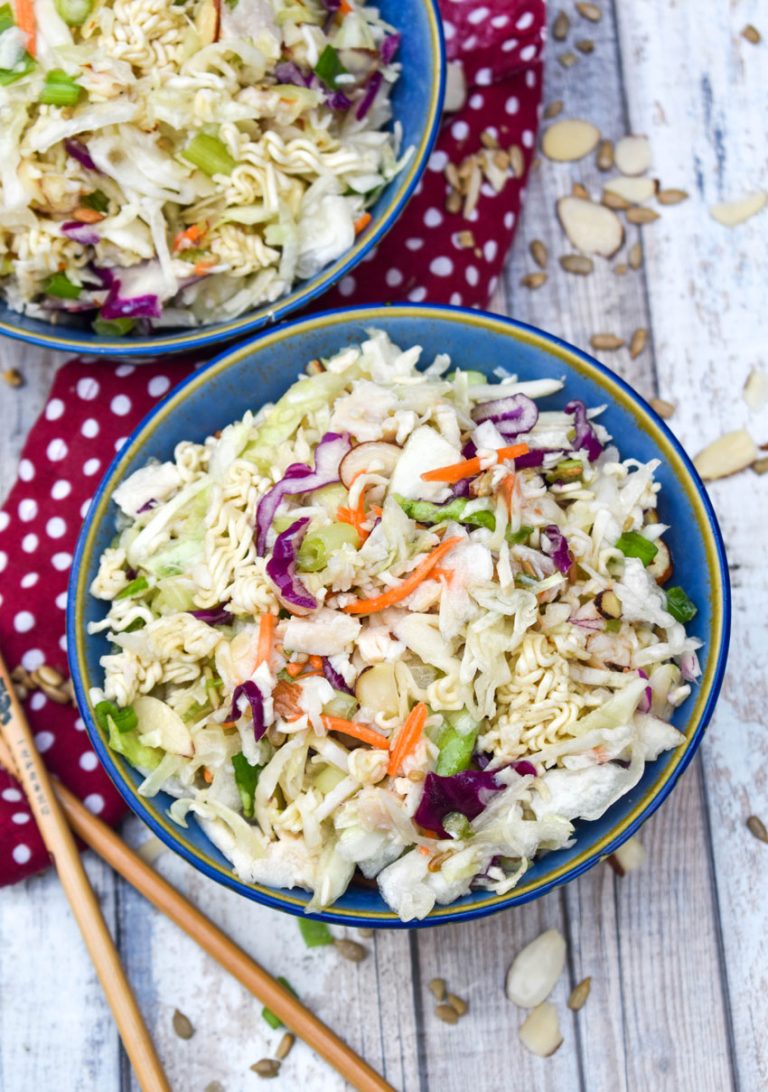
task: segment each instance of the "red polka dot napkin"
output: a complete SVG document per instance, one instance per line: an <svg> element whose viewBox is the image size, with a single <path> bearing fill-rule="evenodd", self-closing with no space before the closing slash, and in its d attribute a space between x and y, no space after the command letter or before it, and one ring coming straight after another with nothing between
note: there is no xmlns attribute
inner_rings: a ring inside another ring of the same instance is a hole
<svg viewBox="0 0 768 1092"><path fill-rule="evenodd" d="M522 189L535 145L541 78L540 56L545 28L544 0L440 0L449 61L462 65L467 87L466 101L459 111L446 116L438 142L417 192L397 224L365 262L320 301L316 309L378 301L424 301L483 307L492 295L519 216ZM20 665L32 674L45 665L67 675L65 628L66 585L76 539L94 489L120 444L158 400L193 368L194 361L174 358L145 366L71 360L57 372L44 414L34 426L23 451L16 482L0 515L0 646L9 669ZM125 812L123 803L101 767L75 710L42 689L30 689L24 704L47 767L83 799L87 808L111 824ZM0 885L12 883L47 866L49 859L17 783L0 770ZM482 182L476 208L466 217L445 207L450 188L443 173L449 161L456 164L483 147L483 142L504 150L516 144L524 156L523 176L510 178L499 192L487 179Z"/></svg>

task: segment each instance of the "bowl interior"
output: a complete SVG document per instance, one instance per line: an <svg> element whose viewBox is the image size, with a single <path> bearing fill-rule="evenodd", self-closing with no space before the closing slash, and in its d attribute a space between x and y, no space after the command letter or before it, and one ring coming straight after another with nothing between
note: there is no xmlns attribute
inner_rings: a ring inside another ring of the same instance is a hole
<svg viewBox="0 0 768 1092"><path fill-rule="evenodd" d="M95 724L87 697L89 686L102 683L98 658L108 650L105 636L86 636L86 623L103 617L106 605L87 594L100 555L114 534L114 510L109 499L117 483L151 458L168 459L180 439L197 440L284 392L305 362L360 340L372 326L384 329L400 346L422 345L425 365L439 352L449 352L455 364L492 373L501 366L524 378L566 377L566 391L547 399L546 408L558 408L575 396L590 405L608 404L602 419L624 454L644 461L660 458L657 478L662 484L660 518L671 526L666 538L676 562L675 583L683 585L699 609L688 630L706 642L701 652L702 677L691 698L674 714L674 723L686 736L687 744L649 764L639 784L597 821L578 823L576 845L539 858L516 889L504 896L475 891L450 906L437 908L421 925L458 920L524 902L581 873L631 835L665 797L694 752L709 719L720 684L728 638L729 593L724 554L719 529L703 488L675 438L642 400L615 375L579 351L532 328L478 312L420 306L354 308L294 322L223 355L179 386L136 430L110 468L90 508L77 549L70 587L68 641L79 704L96 750L126 801L169 845L209 875L252 898L298 914L310 897L300 890L283 891L240 882L192 818L187 831L173 825L165 812L172 799L163 794L146 801L134 792L140 777L121 757L108 750L103 733ZM353 887L324 916L327 921L393 926L399 922L373 889Z"/></svg>
<svg viewBox="0 0 768 1092"><path fill-rule="evenodd" d="M230 340L278 320L308 303L352 270L394 223L419 180L438 132L442 106L444 75L444 55L441 25L435 0L378 0L377 5L383 18L402 32L398 59L404 67L392 93L393 118L390 124L400 123L403 132L402 149L413 148L413 154L405 167L383 190L371 210L372 221L350 250L315 276L296 284L293 290L276 301L228 321L191 329L172 330L147 337L110 338L95 334L88 325L66 325L63 313L56 324L22 315L10 309L0 300L0 332L42 346L67 350L81 349L102 355L143 356L187 350Z"/></svg>

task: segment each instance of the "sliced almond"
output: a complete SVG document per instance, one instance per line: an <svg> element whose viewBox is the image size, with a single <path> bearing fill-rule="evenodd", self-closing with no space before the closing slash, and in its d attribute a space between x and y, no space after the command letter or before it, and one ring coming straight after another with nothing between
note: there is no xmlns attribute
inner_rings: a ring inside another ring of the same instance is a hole
<svg viewBox="0 0 768 1092"><path fill-rule="evenodd" d="M686 190L670 188L672 189L659 190L656 196L658 202L662 205L676 205L688 199L689 195Z"/></svg>
<svg viewBox="0 0 768 1092"><path fill-rule="evenodd" d="M545 284L548 278L548 273L541 271L525 274L521 279L520 284L524 287L533 290L540 288Z"/></svg>
<svg viewBox="0 0 768 1092"><path fill-rule="evenodd" d="M703 449L693 460L695 468L704 480L716 480L738 472L750 466L758 456L756 444L746 429L741 428L725 434Z"/></svg>
<svg viewBox="0 0 768 1092"><path fill-rule="evenodd" d="M562 67L567 68L573 67L576 63L578 59L575 53L571 51L567 51L558 55L557 58Z"/></svg>
<svg viewBox="0 0 768 1092"><path fill-rule="evenodd" d="M604 184L604 190L612 194L618 195L631 205L639 205L653 197L657 188L657 182L653 179L646 177L637 177L621 175L611 179Z"/></svg>
<svg viewBox="0 0 768 1092"><path fill-rule="evenodd" d="M751 24L746 24L741 32L741 36L750 43L757 45L762 41L762 36L755 26Z"/></svg>
<svg viewBox="0 0 768 1092"><path fill-rule="evenodd" d="M659 219L659 213L649 208L640 206L628 209L626 213L626 217L629 222L638 225L645 225Z"/></svg>
<svg viewBox="0 0 768 1092"><path fill-rule="evenodd" d="M576 9L582 17L592 22L598 22L602 17L602 11L597 4L590 2L580 2L576 4Z"/></svg>
<svg viewBox="0 0 768 1092"><path fill-rule="evenodd" d="M599 333L591 336L590 340L590 344L593 349L598 350L612 351L617 350L625 345L625 340L611 333Z"/></svg>
<svg viewBox="0 0 768 1092"><path fill-rule="evenodd" d="M612 169L614 165L614 147L611 141L606 139L601 141L598 148L596 159L596 164L599 170L604 171Z"/></svg>
<svg viewBox="0 0 768 1092"><path fill-rule="evenodd" d="M565 41L570 27L570 22L569 18L565 12L561 10L558 13L552 25L552 36L557 41Z"/></svg>
<svg viewBox="0 0 768 1092"><path fill-rule="evenodd" d="M591 988L591 977L588 976L576 985L569 996L567 1003L568 1007L573 1011L579 1011L584 1005L588 999Z"/></svg>
<svg viewBox="0 0 768 1092"><path fill-rule="evenodd" d="M636 270L641 269L643 257L641 244L639 242L632 245L627 252L627 261L631 269Z"/></svg>
<svg viewBox="0 0 768 1092"><path fill-rule="evenodd" d="M591 196L589 192L583 184L579 182L574 182L572 186L572 195L579 197L585 200L591 200Z"/></svg>
<svg viewBox="0 0 768 1092"><path fill-rule="evenodd" d="M709 211L712 218L724 226L732 227L744 222L760 211L765 206L768 196L764 193L755 193L734 201L723 202L711 207Z"/></svg>
<svg viewBox="0 0 768 1092"><path fill-rule="evenodd" d="M454 113L458 111L464 106L467 96L467 86L463 66L460 62L452 61L447 64L446 73L445 95L443 109L447 113Z"/></svg>
<svg viewBox="0 0 768 1092"><path fill-rule="evenodd" d="M768 401L768 376L761 367L755 366L751 370L743 389L742 396L749 409L753 412L758 412Z"/></svg>
<svg viewBox="0 0 768 1092"><path fill-rule="evenodd" d="M545 244L540 239L535 239L530 244L529 249L532 257L538 266L542 269L546 269L548 262L548 250Z"/></svg>
<svg viewBox="0 0 768 1092"><path fill-rule="evenodd" d="M630 340L629 349L630 358L635 359L643 352L647 345L648 333L645 328L637 328L633 333Z"/></svg>
<svg viewBox="0 0 768 1092"><path fill-rule="evenodd" d="M580 160L595 148L600 137L599 129L585 120L573 118L557 121L545 130L542 140L542 150L545 156L553 161L567 162Z"/></svg>
<svg viewBox="0 0 768 1092"><path fill-rule="evenodd" d="M646 851L637 837L631 837L611 855L608 858L608 862L617 874L622 877L627 873L637 869L643 865L647 857Z"/></svg>
<svg viewBox="0 0 768 1092"><path fill-rule="evenodd" d="M542 115L545 120L550 120L558 116L562 111L564 107L563 100L555 100L547 105L544 110Z"/></svg>
<svg viewBox="0 0 768 1092"><path fill-rule="evenodd" d="M616 166L622 174L633 176L640 175L649 169L652 161L650 144L647 137L643 136L628 135L620 139L615 145L614 156Z"/></svg>
<svg viewBox="0 0 768 1092"><path fill-rule="evenodd" d="M557 201L557 214L568 238L576 248L587 253L610 257L620 249L624 239L624 229L622 223L612 210L582 198L567 196Z"/></svg>
<svg viewBox="0 0 768 1092"><path fill-rule="evenodd" d="M195 19L195 26L203 47L215 43L218 39L220 28L220 18L221 6L219 0L204 0L197 12Z"/></svg>
<svg viewBox="0 0 768 1092"><path fill-rule="evenodd" d="M649 404L662 419L668 419L673 416L676 408L674 404L666 400L658 398L651 398Z"/></svg>
<svg viewBox="0 0 768 1092"><path fill-rule="evenodd" d="M522 1008L534 1008L547 998L554 988L564 968L566 955L566 943L561 933L553 928L542 933L518 952L509 969L506 980L506 993L508 998Z"/></svg>
<svg viewBox="0 0 768 1092"><path fill-rule="evenodd" d="M531 1011L519 1030L519 1038L523 1045L532 1053L541 1057L548 1057L555 1053L562 1043L563 1039L560 1029L558 1013L554 1005L548 1002L543 1002Z"/></svg>
<svg viewBox="0 0 768 1092"><path fill-rule="evenodd" d="M583 255L570 254L561 256L559 260L561 266L566 272L578 275L586 276L592 273L594 266L592 259Z"/></svg>

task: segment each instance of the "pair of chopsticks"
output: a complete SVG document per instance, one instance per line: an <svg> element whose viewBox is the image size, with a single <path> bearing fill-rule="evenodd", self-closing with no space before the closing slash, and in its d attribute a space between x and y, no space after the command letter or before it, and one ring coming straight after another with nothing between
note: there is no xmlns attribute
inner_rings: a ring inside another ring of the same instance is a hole
<svg viewBox="0 0 768 1092"><path fill-rule="evenodd" d="M115 832L86 809L77 797L62 785L51 780L33 741L32 733L3 660L0 655L0 765L20 781L92 959L142 1092L170 1092L170 1087L83 866L72 831L119 874L179 926L289 1028L361 1092L394 1092L391 1086L328 1027L249 956L125 844Z"/></svg>

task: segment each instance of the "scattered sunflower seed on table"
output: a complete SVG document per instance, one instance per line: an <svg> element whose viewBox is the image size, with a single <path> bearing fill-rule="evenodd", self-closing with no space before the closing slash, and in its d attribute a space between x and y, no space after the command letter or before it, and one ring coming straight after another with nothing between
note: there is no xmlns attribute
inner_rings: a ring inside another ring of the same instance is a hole
<svg viewBox="0 0 768 1092"><path fill-rule="evenodd" d="M750 815L746 821L746 825L751 834L758 840L768 844L768 831L762 820L757 815Z"/></svg>
<svg viewBox="0 0 768 1092"><path fill-rule="evenodd" d="M175 1008L172 1018L172 1023L173 1029L177 1036L188 1041L195 1035L195 1029L188 1017L179 1010Z"/></svg>

